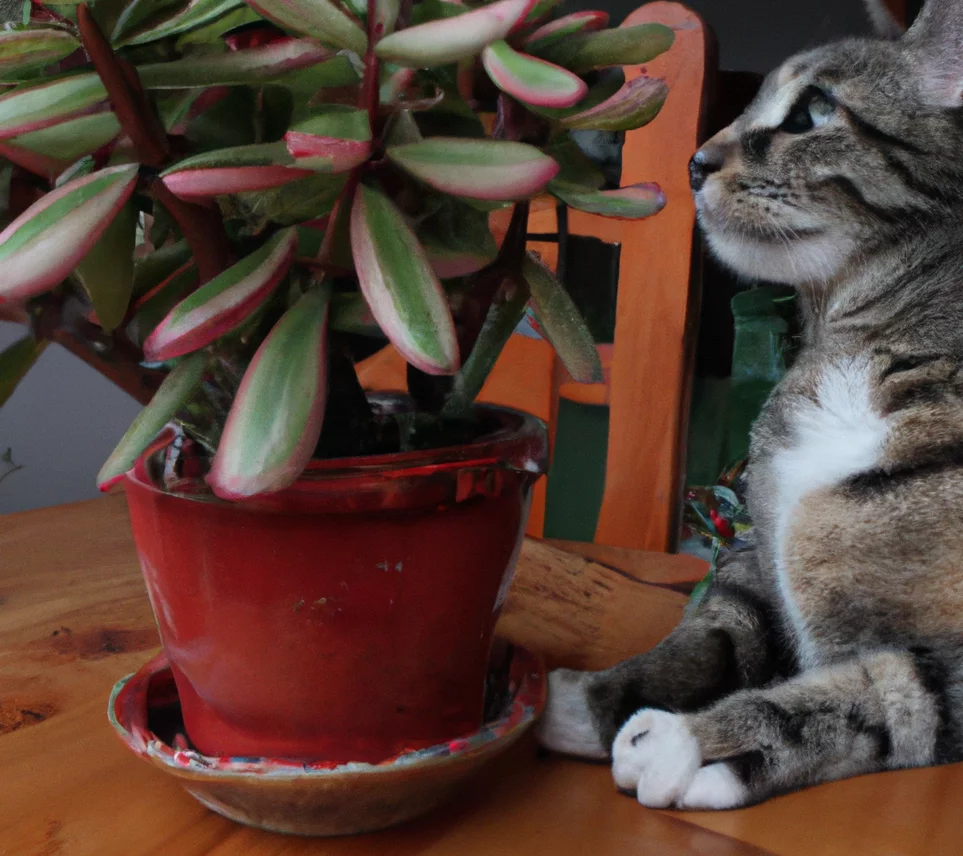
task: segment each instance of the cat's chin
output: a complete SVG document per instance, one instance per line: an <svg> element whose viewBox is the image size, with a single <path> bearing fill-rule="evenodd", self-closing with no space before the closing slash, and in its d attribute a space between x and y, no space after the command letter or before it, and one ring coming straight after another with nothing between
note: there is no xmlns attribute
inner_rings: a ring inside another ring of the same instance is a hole
<svg viewBox="0 0 963 856"><path fill-rule="evenodd" d="M798 286L833 281L845 266L854 249L852 242L849 238L827 233L816 233L788 240L777 238L760 237L709 228L703 219L703 231L714 256L737 274L745 278Z"/></svg>

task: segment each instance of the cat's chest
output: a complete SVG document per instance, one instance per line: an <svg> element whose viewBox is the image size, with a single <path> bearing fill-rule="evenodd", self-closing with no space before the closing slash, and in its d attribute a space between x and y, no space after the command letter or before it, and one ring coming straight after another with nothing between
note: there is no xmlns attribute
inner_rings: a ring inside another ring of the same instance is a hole
<svg viewBox="0 0 963 856"><path fill-rule="evenodd" d="M794 384L795 378L788 378L774 404L761 418L758 434L766 437L754 476L764 488L756 493L768 530L768 541L786 614L794 631L802 660L814 665L819 659L810 631L812 617L804 614L805 608L794 595L794 578L797 585L807 569L794 568L786 561L787 545L799 504L809 495L841 485L854 476L873 470L881 461L889 429L886 418L879 413L873 402L870 367L867 361L859 358L846 358L810 369L805 383ZM768 430L767 422L778 425L778 430Z"/></svg>

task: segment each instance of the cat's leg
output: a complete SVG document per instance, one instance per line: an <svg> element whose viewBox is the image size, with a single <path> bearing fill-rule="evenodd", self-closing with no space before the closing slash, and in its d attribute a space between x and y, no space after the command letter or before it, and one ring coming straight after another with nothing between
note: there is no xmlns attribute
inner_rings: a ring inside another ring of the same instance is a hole
<svg viewBox="0 0 963 856"><path fill-rule="evenodd" d="M673 633L652 650L602 672L555 671L550 675L548 703L537 732L540 742L549 749L582 757L601 759L609 757L613 740L624 722L641 707L655 707L675 711L694 711L742 687L760 686L775 676L780 663L769 607L759 582L752 550L731 554L719 567L718 580L697 610L683 620Z"/></svg>
<svg viewBox="0 0 963 856"><path fill-rule="evenodd" d="M681 715L658 710L641 710L628 720L613 745L613 775L618 786L635 794L645 806L720 810L754 803L778 793L828 781L882 770L920 766L958 759L960 746L948 717L962 690L957 677L929 653L882 652L806 672L783 683L762 689L740 691L697 713Z"/></svg>

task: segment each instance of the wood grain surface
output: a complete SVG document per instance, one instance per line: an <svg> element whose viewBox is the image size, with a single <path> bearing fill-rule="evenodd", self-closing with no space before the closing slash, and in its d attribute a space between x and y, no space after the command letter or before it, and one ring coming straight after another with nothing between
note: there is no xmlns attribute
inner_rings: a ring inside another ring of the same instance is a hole
<svg viewBox="0 0 963 856"><path fill-rule="evenodd" d="M493 764L451 807L402 828L359 838L323 840L289 838L240 827L202 808L174 782L128 753L111 731L106 718L107 696L116 679L138 668L156 650L157 638L130 537L124 498L119 496L0 518L0 856L222 856L276 854L439 856L621 856L627 854L718 856L958 856L963 850L963 766L879 775L829 785L738 812L677 814L649 811L615 792L606 767L538 757L530 738ZM681 616L685 596L641 580L657 572L658 557L638 553L623 565L600 564L540 542L527 542L500 630L506 635L542 651L551 663L598 668L656 644Z"/></svg>

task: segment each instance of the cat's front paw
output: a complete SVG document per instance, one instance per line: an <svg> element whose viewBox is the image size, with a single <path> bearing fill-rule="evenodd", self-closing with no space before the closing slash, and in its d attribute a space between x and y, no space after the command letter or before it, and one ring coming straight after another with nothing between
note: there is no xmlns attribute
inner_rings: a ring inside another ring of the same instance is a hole
<svg viewBox="0 0 963 856"><path fill-rule="evenodd" d="M651 808L665 808L682 805L685 796L701 767L701 754L697 739L688 726L684 716L654 709L643 709L632 716L619 731L612 748L612 773L617 786L636 795L640 803Z"/></svg>
<svg viewBox="0 0 963 856"><path fill-rule="evenodd" d="M608 758L608 752L601 742L598 729L590 710L587 693L588 683L593 673L559 669L550 673L548 680L548 689L546 706L536 731L537 738L544 747L562 753L579 757L599 760Z"/></svg>

